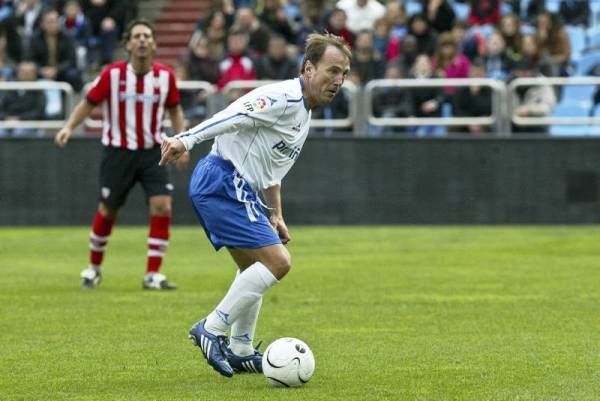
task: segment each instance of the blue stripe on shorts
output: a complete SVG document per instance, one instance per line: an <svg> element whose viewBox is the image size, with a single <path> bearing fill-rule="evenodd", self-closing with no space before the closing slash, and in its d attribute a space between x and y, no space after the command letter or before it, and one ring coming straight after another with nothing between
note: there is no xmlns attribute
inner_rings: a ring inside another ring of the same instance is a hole
<svg viewBox="0 0 600 401"><path fill-rule="evenodd" d="M200 222L216 251L223 247L247 248L254 249L281 243L280 239L270 224L258 199L256 194L235 168L232 163L210 153L208 156L200 160L195 168L190 181L189 194L192 204Z"/></svg>

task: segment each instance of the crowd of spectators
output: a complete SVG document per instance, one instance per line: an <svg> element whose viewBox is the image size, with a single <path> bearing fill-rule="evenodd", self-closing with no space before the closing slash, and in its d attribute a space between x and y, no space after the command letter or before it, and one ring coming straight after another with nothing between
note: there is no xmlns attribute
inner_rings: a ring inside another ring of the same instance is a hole
<svg viewBox="0 0 600 401"><path fill-rule="evenodd" d="M122 31L127 22L137 14L137 1L103 0L0 0L0 81L29 81L44 80L68 82L77 93L82 89L86 72L95 73L104 65L112 61ZM54 99L61 103L60 95L52 92L19 91L16 95L10 91L0 92L1 118L5 120L41 120L56 113L56 102L46 102L47 98ZM27 135L38 130L24 129L15 129L10 132L3 128L0 136L13 135Z"/></svg>
<svg viewBox="0 0 600 401"><path fill-rule="evenodd" d="M348 79L359 87L374 79L387 78L451 78L484 77L509 81L518 76L568 76L571 72L571 47L565 25L587 25L589 20L589 2L561 0L558 14L547 11L544 0L386 0L218 0L211 2L212 8L198 23L185 56L176 67L179 78L211 82L220 90L232 80L278 80L296 77L307 35L314 31L327 31L343 37L353 49L352 69ZM38 79L68 81L77 92L83 85L82 73L95 70L112 60L117 41L126 22L136 14L136 1L104 0L0 0L0 80L20 80L20 63L36 63ZM382 117L427 116L434 117L448 115L448 109L454 116L489 116L491 112L490 89L474 86L467 88L380 89L373 103L373 114ZM517 93L517 113L523 116L547 115L560 97L557 91L543 91L543 100L535 87L522 87ZM315 111L315 116L321 118L342 118L348 115L347 93L341 92L336 100L324 109ZM203 96L183 96L189 104L186 111L196 118L204 118ZM437 127L420 127L403 131L416 135L435 135ZM451 129L481 134L490 128L485 126L466 126ZM375 127L364 127L373 135L389 132ZM461 15L455 10L459 4L469 13ZM395 132L404 130L396 126Z"/></svg>
<svg viewBox="0 0 600 401"><path fill-rule="evenodd" d="M353 49L352 69L349 78L356 86L364 86L369 80L385 78L493 78L508 82L516 77L555 76L569 76L571 68L571 50L565 24L588 24L590 9L587 1L560 1L559 13L549 13L543 0L518 1L503 0L437 0L405 1L350 0L328 1L267 0L245 1L224 0L216 3L210 14L199 23L183 65L190 79L209 81L222 88L230 81L242 79L282 79L296 76L306 35L314 30L327 31L343 37ZM402 90L381 88L374 97L373 112L378 117L437 117L448 115L448 109L455 116L490 116L492 112L491 89L474 86L460 89L451 87ZM543 116L549 114L561 94L552 88L522 87L517 91L515 111L519 116ZM348 115L348 107L341 92L335 101L323 110L316 110L315 116L321 118L342 118ZM438 127L423 127L406 129L395 127L392 132L404 131L416 135L435 135ZM450 129L479 135L489 130L488 126L472 125ZM454 9L457 2L468 8L468 14L461 20ZM544 131L544 127L515 127L514 132L538 130ZM364 127L373 135L389 132L375 127Z"/></svg>

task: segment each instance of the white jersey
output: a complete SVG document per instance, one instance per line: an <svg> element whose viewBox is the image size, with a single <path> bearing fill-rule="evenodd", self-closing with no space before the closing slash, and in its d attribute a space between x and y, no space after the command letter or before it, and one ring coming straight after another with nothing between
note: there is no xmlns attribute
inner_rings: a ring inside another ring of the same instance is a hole
<svg viewBox="0 0 600 401"><path fill-rule="evenodd" d="M279 184L299 156L308 133L311 113L307 108L302 92L303 83L300 77L273 84L266 85L253 90L235 101L222 111L187 131L176 136L189 151L196 143L215 138L211 153L231 162L246 181L257 191Z"/></svg>

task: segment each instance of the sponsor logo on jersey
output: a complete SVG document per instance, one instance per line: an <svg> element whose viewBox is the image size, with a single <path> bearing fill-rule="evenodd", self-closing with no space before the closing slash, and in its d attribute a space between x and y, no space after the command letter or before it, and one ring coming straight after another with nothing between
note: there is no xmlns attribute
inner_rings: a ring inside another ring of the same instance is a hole
<svg viewBox="0 0 600 401"><path fill-rule="evenodd" d="M119 100L121 101L125 101L129 99L134 99L134 101L139 102L145 102L146 100L150 101L154 103L158 102L160 98L158 95L150 95L135 93L119 92Z"/></svg>
<svg viewBox="0 0 600 401"><path fill-rule="evenodd" d="M278 100L267 96L265 97L260 97L252 101L247 101L243 103L244 108L251 112L263 110L271 106L277 102Z"/></svg>
<svg viewBox="0 0 600 401"><path fill-rule="evenodd" d="M301 128L301 123L298 123L298 124L292 127L292 130L296 132L300 132Z"/></svg>
<svg viewBox="0 0 600 401"><path fill-rule="evenodd" d="M289 146L282 140L273 145L272 149L276 150L279 153L286 156L292 160L296 160L300 153L301 149L302 148Z"/></svg>

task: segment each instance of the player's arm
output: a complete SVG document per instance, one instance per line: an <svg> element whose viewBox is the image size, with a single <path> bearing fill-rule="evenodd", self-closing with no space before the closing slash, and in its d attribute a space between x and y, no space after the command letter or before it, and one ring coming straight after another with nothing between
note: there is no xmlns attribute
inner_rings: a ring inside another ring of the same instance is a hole
<svg viewBox="0 0 600 401"><path fill-rule="evenodd" d="M75 128L80 125L83 121L92 111L95 105L91 103L86 99L82 99L81 101L75 108L69 117L64 127L56 134L55 139L55 143L61 148L65 146L72 135Z"/></svg>
<svg viewBox="0 0 600 401"><path fill-rule="evenodd" d="M286 225L283 216L281 202L281 187L279 183L263 190L263 194L270 209L270 222L275 231L277 232L283 244L288 243L291 239Z"/></svg>
<svg viewBox="0 0 600 401"><path fill-rule="evenodd" d="M174 132L181 132L185 129L184 115L182 107L178 103L178 105L168 108L168 111L172 126ZM177 160L176 165L179 170L183 170L186 169L189 162L189 152L184 152Z"/></svg>

